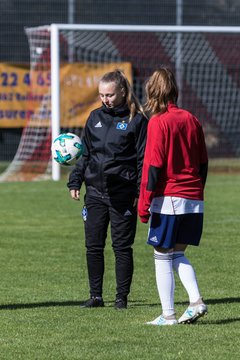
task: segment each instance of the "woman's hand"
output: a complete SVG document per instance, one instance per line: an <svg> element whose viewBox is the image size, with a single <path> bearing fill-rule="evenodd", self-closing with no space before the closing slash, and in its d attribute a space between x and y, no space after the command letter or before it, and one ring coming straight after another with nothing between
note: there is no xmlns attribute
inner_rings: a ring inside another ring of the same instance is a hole
<svg viewBox="0 0 240 360"><path fill-rule="evenodd" d="M75 190L70 190L70 194L72 199L74 200L78 200L79 202L80 198L80 190L77 190L73 189Z"/></svg>

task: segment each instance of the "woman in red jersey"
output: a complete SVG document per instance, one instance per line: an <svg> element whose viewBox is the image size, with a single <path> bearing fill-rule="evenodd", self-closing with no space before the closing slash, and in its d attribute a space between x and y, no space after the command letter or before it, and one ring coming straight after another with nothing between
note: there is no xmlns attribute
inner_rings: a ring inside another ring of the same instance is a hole
<svg viewBox="0 0 240 360"><path fill-rule="evenodd" d="M146 84L146 110L150 112L151 118L148 125L147 143L145 151L138 209L140 219L143 223L147 223L150 217L150 225L147 243L154 247L154 255L157 287L162 307L162 314L152 321L147 323L153 325L169 325L181 323L191 323L207 313L207 307L204 303L200 294L194 270L184 253L188 245L198 246L201 238L203 222L203 193L207 175L208 159L204 136L201 124L191 113L177 106L178 90L174 75L168 68L162 67L151 76ZM188 294L189 300L189 306L180 319L176 320L174 305L174 278L173 269L176 271Z"/></svg>

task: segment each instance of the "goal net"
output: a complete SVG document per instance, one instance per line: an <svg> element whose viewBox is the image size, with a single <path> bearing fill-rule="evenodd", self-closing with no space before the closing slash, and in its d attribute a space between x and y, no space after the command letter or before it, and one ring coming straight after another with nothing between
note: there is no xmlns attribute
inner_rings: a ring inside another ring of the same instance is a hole
<svg viewBox="0 0 240 360"><path fill-rule="evenodd" d="M240 40L240 27L223 27L151 26L85 25L55 25L26 29L30 52L30 79L31 91L28 97L29 119L23 131L17 152L11 164L0 177L0 181L33 180L52 178L58 180L61 174L59 165L51 160L51 142L59 133L69 131L80 136L90 111L99 106L97 84L103 73L119 68L123 69L133 85L136 95L144 103L144 82L161 64L170 67L175 73L179 88L179 105L193 112L203 124L208 149L210 157L238 157L240 153L240 90L240 66L239 62Z"/></svg>

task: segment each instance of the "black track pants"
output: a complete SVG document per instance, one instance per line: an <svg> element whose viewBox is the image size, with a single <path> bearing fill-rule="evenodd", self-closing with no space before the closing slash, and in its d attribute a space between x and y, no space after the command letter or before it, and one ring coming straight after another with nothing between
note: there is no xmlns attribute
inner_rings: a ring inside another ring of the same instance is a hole
<svg viewBox="0 0 240 360"><path fill-rule="evenodd" d="M89 279L90 293L91 296L102 296L104 268L104 251L107 235L108 226L110 223L112 243L112 247L115 255L116 289L116 297L127 296L129 293L132 280L133 270L133 252L132 247L136 231L137 215L136 208L133 208L133 199L126 199L128 200L114 202L110 200L90 196L86 196L85 203L87 210L87 218L85 222L85 231L87 254L87 262Z"/></svg>

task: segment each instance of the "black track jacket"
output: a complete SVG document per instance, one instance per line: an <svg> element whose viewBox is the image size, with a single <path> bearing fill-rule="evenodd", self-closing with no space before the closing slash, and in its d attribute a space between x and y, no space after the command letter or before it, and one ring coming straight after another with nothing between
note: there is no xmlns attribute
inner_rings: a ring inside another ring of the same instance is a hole
<svg viewBox="0 0 240 360"><path fill-rule="evenodd" d="M145 145L148 120L141 114L136 114L133 119L129 122L129 111L127 107L109 109L103 106L91 112L86 124L84 131L83 141L84 151L82 158L76 164L69 177L68 188L77 190L81 188L82 183L85 182L86 189L88 194L93 196L124 200L131 198L138 197L140 185L142 167Z"/></svg>

